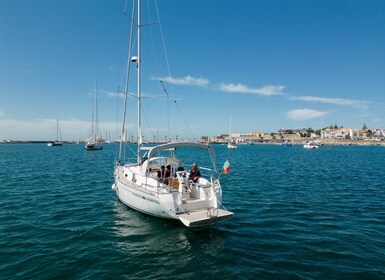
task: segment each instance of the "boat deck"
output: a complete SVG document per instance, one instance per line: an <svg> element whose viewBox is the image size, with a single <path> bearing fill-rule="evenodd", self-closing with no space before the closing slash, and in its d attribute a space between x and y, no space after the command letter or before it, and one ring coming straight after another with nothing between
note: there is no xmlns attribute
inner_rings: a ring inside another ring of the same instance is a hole
<svg viewBox="0 0 385 280"><path fill-rule="evenodd" d="M188 227L195 227L215 224L217 222L229 219L233 216L233 213L222 209L209 208L207 209L202 209L194 211L191 211L187 213L179 215L179 219Z"/></svg>

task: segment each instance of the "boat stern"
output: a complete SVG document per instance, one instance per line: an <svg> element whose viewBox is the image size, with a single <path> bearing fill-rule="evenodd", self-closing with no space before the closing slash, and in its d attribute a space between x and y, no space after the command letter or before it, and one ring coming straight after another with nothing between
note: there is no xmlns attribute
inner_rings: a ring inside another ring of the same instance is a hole
<svg viewBox="0 0 385 280"><path fill-rule="evenodd" d="M233 212L228 211L223 209L219 209L211 208L210 209L206 209L195 211L191 211L187 213L179 215L179 220L187 227L198 227L216 224L218 222L223 221L229 219L233 216Z"/></svg>

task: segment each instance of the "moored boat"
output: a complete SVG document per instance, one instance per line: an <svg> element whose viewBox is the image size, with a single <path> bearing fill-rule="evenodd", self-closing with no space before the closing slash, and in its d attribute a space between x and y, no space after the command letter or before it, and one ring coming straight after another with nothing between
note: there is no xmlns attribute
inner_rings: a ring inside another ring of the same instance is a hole
<svg viewBox="0 0 385 280"><path fill-rule="evenodd" d="M304 144L304 145L303 147L307 149L315 149L319 148L319 145L316 143L312 141L307 142L309 143Z"/></svg>
<svg viewBox="0 0 385 280"><path fill-rule="evenodd" d="M237 148L237 144L234 139L231 138L231 131L232 121L232 117L230 113L229 128L229 137L227 145L228 150L229 149L235 149Z"/></svg>
<svg viewBox="0 0 385 280"><path fill-rule="evenodd" d="M62 146L63 144L60 128L58 118L56 121L56 140L54 141L48 142L47 145L48 147L57 146ZM60 141L59 139L60 137Z"/></svg>
<svg viewBox="0 0 385 280"><path fill-rule="evenodd" d="M142 156L142 163L138 163L121 165L118 164L115 169L115 182L112 187L121 202L130 207L139 211L156 217L179 220L187 227L195 227L209 225L231 218L234 214L222 208L222 191L219 179L219 173L215 166L215 154L213 149L210 145L190 142L176 142L159 145L151 148ZM203 150L208 153L208 158L213 159L211 166L200 168L201 173L201 177L195 182L189 179L191 171L186 171L187 167L184 161L176 153L187 149L192 152L194 149ZM158 175L162 166L168 166L170 171L169 177L160 179Z"/></svg>
<svg viewBox="0 0 385 280"><path fill-rule="evenodd" d="M134 22L134 13L132 17L132 26L137 26L137 36L131 36L130 38L136 37L138 46L138 56L131 56L132 42L130 40L129 56L132 62L136 63L137 75L137 118L137 140L136 163L125 163L123 149L125 145L125 123L128 89L129 66L127 66L127 78L123 109L123 118L120 136L119 156L114 168L114 183L112 187L120 201L129 207L143 213L156 217L181 221L186 227L196 227L210 225L231 218L233 213L225 209L222 204L222 189L219 179L221 172L217 170L214 150L210 145L191 142L172 142L151 147L143 147L141 124L141 57L140 53L141 33L141 1L139 0L137 6L138 21ZM207 159L199 158L200 162L210 162L210 166L203 166L199 168L199 176L192 178L192 173L197 174L196 171L186 171L188 166L193 163L186 157L186 151L195 150L204 151ZM162 172L167 169L166 173Z"/></svg>
<svg viewBox="0 0 385 280"><path fill-rule="evenodd" d="M87 150L99 150L103 149L103 142L104 142L102 138L99 134L99 124L98 113L97 92L97 81L95 81L95 87L93 105L92 117L91 126L91 133L90 137L86 140L86 143L84 148Z"/></svg>

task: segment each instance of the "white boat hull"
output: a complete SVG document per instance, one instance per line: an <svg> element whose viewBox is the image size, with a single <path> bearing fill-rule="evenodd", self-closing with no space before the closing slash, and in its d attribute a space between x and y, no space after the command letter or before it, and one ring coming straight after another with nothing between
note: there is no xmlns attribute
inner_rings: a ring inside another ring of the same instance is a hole
<svg viewBox="0 0 385 280"><path fill-rule="evenodd" d="M155 217L169 219L179 220L187 227L198 227L212 225L225 220L229 219L233 216L232 212L226 210L210 207L204 208L200 208L196 210L190 210L184 209L187 212L175 213L184 208L183 205L178 205L177 200L180 200L180 197L175 199L175 195L171 194L161 194L157 196L147 192L144 192L117 182L112 187L116 192L118 199L127 206L135 210ZM176 196L180 196L179 192Z"/></svg>
<svg viewBox="0 0 385 280"><path fill-rule="evenodd" d="M85 144L85 149L88 150L99 150L103 149L103 147L102 143L94 142L90 142Z"/></svg>
<svg viewBox="0 0 385 280"><path fill-rule="evenodd" d="M227 145L228 149L236 149L237 147L238 146L234 143L228 143Z"/></svg>
<svg viewBox="0 0 385 280"><path fill-rule="evenodd" d="M311 145L305 144L304 147L306 149L316 149L320 147L317 145Z"/></svg>
<svg viewBox="0 0 385 280"><path fill-rule="evenodd" d="M176 219L176 215L171 214L163 205L159 197L152 192L147 192L138 188L129 186L117 180L113 186L113 189L115 189L118 199L127 206L136 210L143 213L157 217L172 219ZM162 196L173 196L170 194L162 194Z"/></svg>
<svg viewBox="0 0 385 280"><path fill-rule="evenodd" d="M214 224L220 221L230 219L234 213L218 208L221 202L221 193L220 186L216 185L216 192L212 185L193 184L189 188L175 187L165 185L152 178L132 172L136 167L117 166L115 172L115 182L111 187L116 193L119 200L127 206L138 211L152 216L161 218L179 220L187 227L194 227L210 225Z"/></svg>
<svg viewBox="0 0 385 280"><path fill-rule="evenodd" d="M51 143L47 143L47 146L51 147L54 146L62 146L62 142L49 142Z"/></svg>

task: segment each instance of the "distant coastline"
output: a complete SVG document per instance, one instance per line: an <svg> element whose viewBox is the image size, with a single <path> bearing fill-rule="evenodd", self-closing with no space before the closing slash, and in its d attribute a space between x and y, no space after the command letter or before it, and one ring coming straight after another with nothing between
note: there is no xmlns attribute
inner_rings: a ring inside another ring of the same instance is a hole
<svg viewBox="0 0 385 280"><path fill-rule="evenodd" d="M317 139L322 145L339 146L385 146L385 141L365 140L359 140L337 139L323 139L321 140ZM250 142L238 143L241 145L280 145L284 143L285 139L281 140L273 139L266 140L262 140ZM42 141L33 141L25 140L27 141L17 140L8 140L0 142L0 144L46 144L52 141L40 140ZM305 138L300 140L291 141L293 145L302 145L315 139L311 138ZM200 142L207 143L215 145L224 145L228 142L208 141L210 142L204 141L197 141ZM63 141L63 144L84 144L84 141ZM147 142L147 144L161 144L164 142ZM114 142L110 144L115 144L119 142ZM131 144L136 144L136 142L131 142ZM183 142L185 140L179 139Z"/></svg>
<svg viewBox="0 0 385 280"><path fill-rule="evenodd" d="M316 139L318 141L323 145L338 146L385 146L385 141L363 140L355 140L333 139L327 139L319 140L321 139ZM260 140L262 141L258 141L251 143L240 143L240 145L264 145L262 144L269 145L281 145L286 142L285 141L275 140ZM298 140L290 142L294 145L303 145L310 141L314 141L315 139L311 138L307 138L305 139ZM224 142L222 142L210 142L210 144L228 144Z"/></svg>

